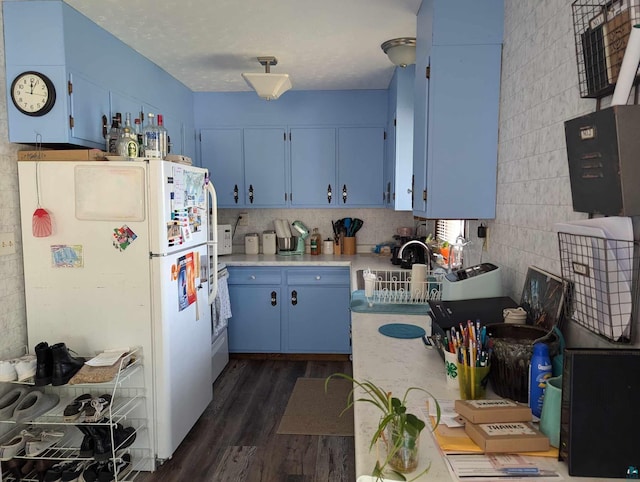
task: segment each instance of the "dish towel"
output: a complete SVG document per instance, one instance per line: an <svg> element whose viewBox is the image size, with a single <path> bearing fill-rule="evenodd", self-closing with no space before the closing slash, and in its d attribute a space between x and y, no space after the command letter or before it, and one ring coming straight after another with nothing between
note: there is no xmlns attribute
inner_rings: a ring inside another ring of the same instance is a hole
<svg viewBox="0 0 640 482"><path fill-rule="evenodd" d="M228 273L218 279L218 289L213 307L215 312L214 333L214 337L218 336L221 331L228 326L228 320L232 315L227 281L228 279Z"/></svg>

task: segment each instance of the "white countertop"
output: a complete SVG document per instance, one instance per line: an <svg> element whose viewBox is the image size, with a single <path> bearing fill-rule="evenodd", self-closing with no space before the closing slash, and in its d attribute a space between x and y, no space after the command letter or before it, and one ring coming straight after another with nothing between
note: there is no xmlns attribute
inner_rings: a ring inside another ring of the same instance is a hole
<svg viewBox="0 0 640 482"><path fill-rule="evenodd" d="M385 336L378 332L379 327L388 323L406 323L420 326L431 335L431 321L429 316L360 313L352 312L352 345L354 378L358 380L370 380L401 398L408 387L413 386L423 388L439 399L456 399L459 391L448 388L445 379L444 362L435 349L426 347L421 339L398 339ZM219 261L231 266L347 266L351 268L353 287L356 270L364 268L398 270L398 266L392 265L389 257L370 254L359 254L351 256L320 255L314 256L306 254L301 256L255 255L234 254L220 257ZM379 419L379 411L369 404L357 403L354 408L356 476L369 475L375 465L376 457L375 448L369 452L369 445ZM419 467L413 475L422 472L430 462L431 467L428 473L420 477L417 481L453 481L435 440L427 428L422 432L420 444ZM419 413L420 407L424 406L427 396L423 392L413 391L409 396L408 408L415 413ZM565 479L574 479L582 482L593 481L618 480L598 478L576 478L568 476L566 463L553 461L559 474Z"/></svg>

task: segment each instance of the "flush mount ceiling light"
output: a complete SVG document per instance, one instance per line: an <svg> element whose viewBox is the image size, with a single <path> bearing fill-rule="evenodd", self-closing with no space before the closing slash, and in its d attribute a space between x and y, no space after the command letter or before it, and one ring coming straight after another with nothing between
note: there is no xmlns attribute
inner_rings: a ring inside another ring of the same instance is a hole
<svg viewBox="0 0 640 482"><path fill-rule="evenodd" d="M269 100L273 100L277 99L285 92L292 88L291 81L288 74L274 74L270 73L270 66L277 66L277 58L270 56L257 58L261 65L265 66L265 73L242 73L242 76L250 87L252 87L260 97Z"/></svg>
<svg viewBox="0 0 640 482"><path fill-rule="evenodd" d="M416 44L416 39L412 37L405 37L388 40L380 46L392 63L397 66L404 67L415 63L416 53L415 54Z"/></svg>

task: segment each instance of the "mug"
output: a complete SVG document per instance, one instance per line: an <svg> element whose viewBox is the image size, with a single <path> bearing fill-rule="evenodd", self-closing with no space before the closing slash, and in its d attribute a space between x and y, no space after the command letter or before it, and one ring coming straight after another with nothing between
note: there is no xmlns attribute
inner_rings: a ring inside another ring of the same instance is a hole
<svg viewBox="0 0 640 482"><path fill-rule="evenodd" d="M548 379L546 385L542 410L540 418L540 431L548 437L551 445L559 448L561 410L562 388L562 376L554 377Z"/></svg>
<svg viewBox="0 0 640 482"><path fill-rule="evenodd" d="M519 324L526 324L527 312L521 307L516 308L507 308L503 310L504 323Z"/></svg>

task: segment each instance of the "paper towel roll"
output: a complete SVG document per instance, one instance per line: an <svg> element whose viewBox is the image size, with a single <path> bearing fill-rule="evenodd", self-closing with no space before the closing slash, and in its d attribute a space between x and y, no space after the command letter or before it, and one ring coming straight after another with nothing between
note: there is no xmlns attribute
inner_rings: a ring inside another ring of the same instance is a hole
<svg viewBox="0 0 640 482"><path fill-rule="evenodd" d="M426 296L427 291L426 286L426 282L427 272L428 268L426 264L413 264L412 267L410 287L411 292L412 300L417 301L424 301Z"/></svg>
<svg viewBox="0 0 640 482"><path fill-rule="evenodd" d="M292 237L292 234L288 220L282 220L283 222L283 227L285 235L285 237Z"/></svg>
<svg viewBox="0 0 640 482"><path fill-rule="evenodd" d="M277 237L280 238L285 238L286 234L285 230L283 226L283 220L277 218L274 222Z"/></svg>

